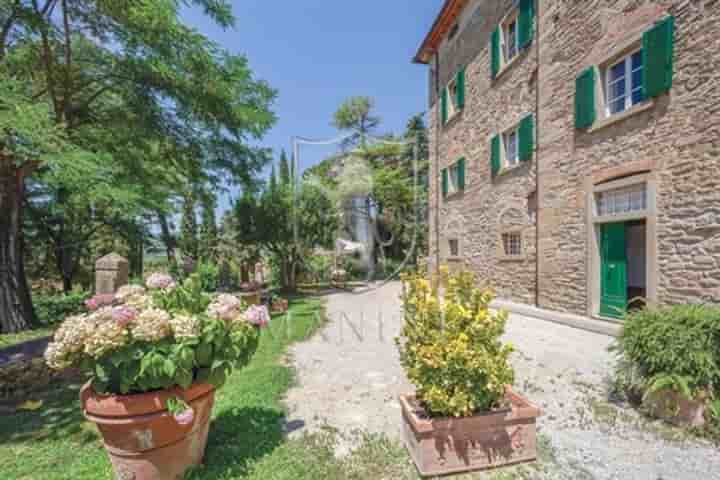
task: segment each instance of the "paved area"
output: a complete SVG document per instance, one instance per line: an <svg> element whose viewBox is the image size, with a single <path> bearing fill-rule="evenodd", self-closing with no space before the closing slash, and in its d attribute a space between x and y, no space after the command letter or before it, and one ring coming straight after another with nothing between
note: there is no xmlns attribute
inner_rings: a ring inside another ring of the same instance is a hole
<svg viewBox="0 0 720 480"><path fill-rule="evenodd" d="M537 478L568 479L669 480L720 479L720 450L661 423L648 421L633 410L608 401L608 376L612 369L613 357L607 350L614 340L606 336L519 315L512 315L507 327L507 339L518 349L512 360L516 369L516 389L540 406L544 414L539 421L541 444L549 464ZM291 359L298 371L299 385L288 393L287 402L293 434L332 427L352 439L353 433L367 431L399 438L399 410L396 399L398 394L412 391L400 367L394 340L401 326L400 284L393 283L364 294L339 293L328 296L329 323L319 335L293 349ZM352 448L352 441L347 441L340 450Z"/></svg>

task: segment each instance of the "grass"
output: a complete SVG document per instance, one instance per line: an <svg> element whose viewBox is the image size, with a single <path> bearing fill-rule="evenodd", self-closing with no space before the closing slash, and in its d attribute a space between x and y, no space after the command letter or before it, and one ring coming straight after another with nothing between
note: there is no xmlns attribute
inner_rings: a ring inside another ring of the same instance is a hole
<svg viewBox="0 0 720 480"><path fill-rule="evenodd" d="M293 382L293 371L281 362L288 345L310 337L321 324L322 305L320 300L308 298L292 299L289 315L274 318L270 328L264 331L259 349L249 366L234 374L217 394L206 457L206 467L190 475L193 480L261 478L253 475L253 466L277 456L282 472L283 450L284 409L281 402L284 394ZM0 417L0 478L4 480L36 480L100 480L112 478L110 464L94 426L82 417L77 395L83 380L73 382L55 383L47 390L37 394L30 400L43 400L42 407L33 411L21 411Z"/></svg>
<svg viewBox="0 0 720 480"><path fill-rule="evenodd" d="M2 349L28 341L52 335L56 327L48 327L43 327L25 331L14 334L4 334L0 335L0 349Z"/></svg>
<svg viewBox="0 0 720 480"><path fill-rule="evenodd" d="M416 480L420 478L408 455L400 444L381 436L359 433L354 439L355 451L342 458L336 458L334 450L339 434L331 430L290 440L285 437L285 411L282 403L285 393L294 383L293 371L283 360L289 344L309 338L322 324L322 302L312 298L296 298L291 300L289 316L275 317L263 335L259 349L248 367L234 374L217 394L204 466L188 474L188 480ZM79 407L78 393L82 380L71 383L55 384L31 399L44 401L39 409L0 417L0 480L111 480L111 467L94 425L84 420ZM508 480L537 478L551 469L557 468L551 443L539 436L540 463L457 477L457 479Z"/></svg>

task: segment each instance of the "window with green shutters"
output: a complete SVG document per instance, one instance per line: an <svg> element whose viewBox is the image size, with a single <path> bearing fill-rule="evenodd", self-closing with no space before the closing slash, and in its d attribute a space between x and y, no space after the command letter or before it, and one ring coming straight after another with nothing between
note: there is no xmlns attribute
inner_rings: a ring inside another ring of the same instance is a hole
<svg viewBox="0 0 720 480"><path fill-rule="evenodd" d="M441 173L442 175L442 189L443 197L447 196L449 192L449 185L448 172L447 168L443 168Z"/></svg>
<svg viewBox="0 0 720 480"><path fill-rule="evenodd" d="M527 48L531 45L534 34L535 16L535 0L519 0L516 6L494 30L491 36L490 46L491 68L491 76L494 80L509 62L520 54L522 50Z"/></svg>
<svg viewBox="0 0 720 480"><path fill-rule="evenodd" d="M531 44L534 33L534 19L535 15L534 10L534 0L520 0L519 6L518 25L518 45L520 49L526 48Z"/></svg>
<svg viewBox="0 0 720 480"><path fill-rule="evenodd" d="M445 88L441 91L441 109L442 123L445 124L463 109L465 105L465 87L466 83L465 76L465 69L461 68L455 75Z"/></svg>
<svg viewBox="0 0 720 480"><path fill-rule="evenodd" d="M461 158L456 162L457 188L459 190L465 190L465 158Z"/></svg>
<svg viewBox="0 0 720 480"><path fill-rule="evenodd" d="M492 138L491 143L491 157L490 161L491 165L491 174L493 178L500 172L501 166L501 140L499 135L497 135Z"/></svg>
<svg viewBox="0 0 720 480"><path fill-rule="evenodd" d="M519 133L519 149L518 156L520 161L523 162L530 161L532 158L534 147L534 119L533 115L529 115L522 120L518 129Z"/></svg>
<svg viewBox="0 0 720 480"><path fill-rule="evenodd" d="M491 77L494 79L499 72L501 65L500 37L500 27L497 27L493 32L491 38Z"/></svg>
<svg viewBox="0 0 720 480"><path fill-rule="evenodd" d="M579 129L584 129L590 127L594 122L596 117L595 98L595 67L589 67L578 76L576 80L575 107L575 127Z"/></svg>
<svg viewBox="0 0 720 480"><path fill-rule="evenodd" d="M466 181L466 163L465 158L461 158L449 167L442 170L442 184L443 196L446 197L462 191L465 189Z"/></svg>
<svg viewBox="0 0 720 480"><path fill-rule="evenodd" d="M644 72L642 86L644 97L649 98L658 96L669 91L672 86L673 76L674 37L675 27L675 18L671 16L659 22L643 34L642 41L642 57Z"/></svg>
<svg viewBox="0 0 720 480"><path fill-rule="evenodd" d="M442 122L443 126L447 122L448 118L448 113L447 90L448 89L444 88L441 93L441 114Z"/></svg>
<svg viewBox="0 0 720 480"><path fill-rule="evenodd" d="M620 58L612 59L599 68L592 66L583 71L576 79L575 106L575 128L584 129L591 127L598 118L608 118L621 113L651 98L667 93L672 86L673 78L675 17L669 16L656 24L643 33L641 43L635 51ZM597 92L601 92L599 103L596 98ZM600 112L596 111L598 105L602 105ZM603 87L598 86L598 80Z"/></svg>

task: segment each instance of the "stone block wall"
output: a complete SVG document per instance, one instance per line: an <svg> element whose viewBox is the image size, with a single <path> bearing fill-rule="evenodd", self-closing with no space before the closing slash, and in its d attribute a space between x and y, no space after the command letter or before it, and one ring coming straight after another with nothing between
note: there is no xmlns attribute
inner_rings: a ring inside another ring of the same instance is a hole
<svg viewBox="0 0 720 480"><path fill-rule="evenodd" d="M513 1L489 2L476 0L466 7L465 20L452 46L445 46L440 56L440 76L442 86L450 80L459 67L465 66L465 108L438 131L437 104L433 105L430 123L431 155L439 148L439 162L432 161L431 210L435 204L439 189L439 171L463 156L466 160L466 186L463 193L440 200L439 221L441 263L459 263L448 259L446 243L450 237L460 240L460 261L478 274L481 282L495 289L499 297L530 303L535 302L535 233L534 216L528 204L536 189L534 159L492 178L490 160L491 137L519 124L523 117L535 113L537 80L535 43L522 53L495 79L491 79L489 40L494 28L512 8ZM501 259L501 235L505 229L522 232L523 254L521 259ZM430 217L431 229L431 245L430 258L433 262L438 248L433 213Z"/></svg>
<svg viewBox="0 0 720 480"><path fill-rule="evenodd" d="M433 267L439 250L442 263L447 263L447 238L460 237L461 260L480 275L481 280L494 286L501 298L534 305L536 296L540 307L581 314L594 314L589 310L590 266L588 186L599 179L648 170L657 182L657 299L662 303L720 301L720 62L720 0L538 0L534 45L495 80L490 79L489 37L492 30L510 9L513 1L469 1L454 43L440 47L438 76L441 86L448 82L459 66L466 65L466 104L462 113L439 128L436 96L431 94L430 262ZM674 85L669 93L655 99L651 107L601 129L583 133L574 128L575 77L585 68L609 57L616 46L636 37L667 13L676 17ZM490 141L493 135L515 124L528 113L536 113L537 149L533 160L492 180L490 172ZM461 157L466 157L466 188L463 194L438 201L440 171ZM522 230L525 254L521 260L502 260L500 234L509 225ZM536 167L540 173L536 192ZM540 60L536 60L538 41Z"/></svg>
<svg viewBox="0 0 720 480"><path fill-rule="evenodd" d="M589 175L602 177L613 171L621 174L624 166L643 164L658 177L656 200L657 204L658 284L657 300L662 303L720 300L719 280L720 226L717 172L720 168L720 51L708 46L720 43L720 2L667 1L661 2L589 0L578 2L542 0L540 4L541 45L539 154L540 162L539 216L540 270L539 300L541 307L584 314L588 312L588 213L586 181ZM651 108L597 131L581 132L574 128L574 80L583 69L607 59L614 46L629 40L628 35L640 39L643 31L668 13L676 17L674 83L670 93L657 98Z"/></svg>

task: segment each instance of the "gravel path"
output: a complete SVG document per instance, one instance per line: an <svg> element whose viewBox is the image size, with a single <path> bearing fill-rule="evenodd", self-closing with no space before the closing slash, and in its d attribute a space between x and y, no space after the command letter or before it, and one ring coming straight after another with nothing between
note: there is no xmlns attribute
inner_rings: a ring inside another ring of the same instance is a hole
<svg viewBox="0 0 720 480"><path fill-rule="evenodd" d="M527 317L512 315L507 328L507 338L518 349L512 360L516 370L516 388L542 408L544 414L539 420L539 431L547 465L540 478L565 479L671 480L720 479L720 450L707 443L689 438L680 431L659 422L647 421L633 410L607 402L607 382L613 359L607 348L612 342L611 338ZM298 371L299 385L288 393L289 424L297 427L292 434L326 428L336 429L347 439L360 432L383 433L393 438L400 437L398 395L412 390L400 367L394 340L401 326L400 284L394 283L363 294L339 293L328 295L329 323L320 334L293 349L291 359ZM351 447L352 439L340 446L341 453Z"/></svg>

